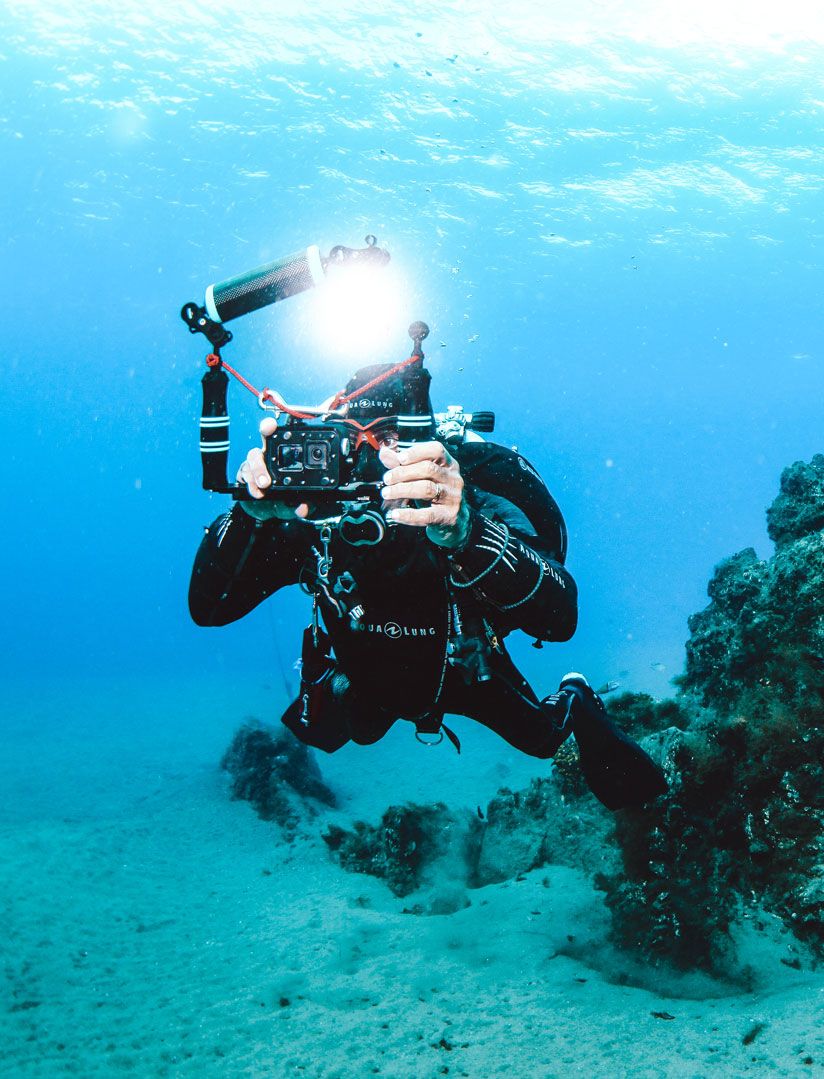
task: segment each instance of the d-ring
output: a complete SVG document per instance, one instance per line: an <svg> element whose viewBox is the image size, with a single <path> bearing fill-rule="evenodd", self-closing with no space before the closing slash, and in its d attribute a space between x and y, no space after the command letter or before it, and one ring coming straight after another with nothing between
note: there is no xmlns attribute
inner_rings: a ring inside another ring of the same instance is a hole
<svg viewBox="0 0 824 1079"><path fill-rule="evenodd" d="M439 503L444 492L442 485L435 483L435 494L431 500L431 504L437 504Z"/></svg>

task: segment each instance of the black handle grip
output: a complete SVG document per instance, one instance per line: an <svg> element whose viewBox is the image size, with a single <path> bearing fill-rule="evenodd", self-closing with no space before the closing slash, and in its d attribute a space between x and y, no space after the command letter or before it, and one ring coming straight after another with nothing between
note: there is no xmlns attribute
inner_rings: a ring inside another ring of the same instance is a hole
<svg viewBox="0 0 824 1079"><path fill-rule="evenodd" d="M229 447L229 418L226 405L228 377L220 365L208 369L201 379L203 398L203 402L200 423L200 445L202 468L202 487L207 490L221 490L227 487L227 471Z"/></svg>
<svg viewBox="0 0 824 1079"><path fill-rule="evenodd" d="M490 433L494 431L495 423L495 412L485 411L480 412L473 412L467 425L469 429L481 433Z"/></svg>

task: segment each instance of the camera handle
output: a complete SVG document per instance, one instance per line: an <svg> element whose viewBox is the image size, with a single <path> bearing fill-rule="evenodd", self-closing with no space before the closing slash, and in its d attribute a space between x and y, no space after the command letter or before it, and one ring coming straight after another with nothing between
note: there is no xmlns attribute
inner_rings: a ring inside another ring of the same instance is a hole
<svg viewBox="0 0 824 1079"><path fill-rule="evenodd" d="M200 422L200 448L202 468L202 487L206 490L233 494L240 485L228 483L227 472L229 449L229 429L230 419L227 409L227 396L228 378L220 361L219 355L215 353L217 362L209 365L201 380L203 401Z"/></svg>
<svg viewBox="0 0 824 1079"><path fill-rule="evenodd" d="M416 442L424 442L433 439L435 426L430 402L429 389L431 381L430 373L422 366L425 358L421 343L430 333L427 323L416 321L409 326L408 333L414 345L410 360L400 373L403 384L406 411L398 416L399 447L407 448Z"/></svg>

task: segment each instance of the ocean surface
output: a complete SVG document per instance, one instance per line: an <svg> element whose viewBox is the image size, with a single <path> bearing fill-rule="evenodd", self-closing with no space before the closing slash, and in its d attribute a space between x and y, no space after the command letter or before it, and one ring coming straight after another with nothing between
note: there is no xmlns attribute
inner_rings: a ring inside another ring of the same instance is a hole
<svg viewBox="0 0 824 1079"><path fill-rule="evenodd" d="M306 1022L267 1011L323 956L307 944L329 910L351 910L321 846L278 857L271 828L229 797L216 765L244 716L275 722L289 698L307 599L280 594L239 623L216 631L195 628L185 608L189 571L203 528L224 509L224 499L201 491L197 424L206 341L189 335L178 311L211 283L311 245L360 247L369 233L391 252L390 293L330 316L326 290L308 293L236 321L224 356L256 385L273 387L290 400L321 400L342 387L356 366L407 358L409 322L425 320L434 404L497 412L496 441L517 446L539 470L563 511L570 534L568 566L579 584L581 621L573 641L535 651L521 634L511 651L537 690L549 693L567 669L663 697L683 667L688 616L703 607L713 565L747 545L770 555L764 517L784 466L822 451L823 335L824 15L811 3L661 3L453 3L178 4L67 2L0 4L0 166L2 170L3 572L0 852L7 1001L0 1005L0 1071L9 1075L363 1075L402 1001L373 985L396 985L413 961L438 971L451 944L432 929L398 943L375 915L369 980L348 952L333 978L358 978L384 1001L375 1013L334 987ZM381 745L321 762L350 814L375 816L399 797L476 805L544 768L463 721L464 755L423 749L403 730ZM470 1074L705 1075L713 1020L696 1012L679 1072L659 1021L633 1035L633 1066L576 1048L575 1025L609 1013L612 1053L649 1007L604 981L602 1002L565 1009L565 1048L542 1058L540 1022L523 1030L525 1070L506 1062L506 1015L487 1029ZM251 394L231 386L232 470L256 439L260 413ZM526 953L501 946L498 968L519 1017L538 1007L517 980ZM385 1076L433 1076L397 1032ZM727 1074L802 1074L788 1059L729 1058ZM454 971L441 988L468 1030L482 975L460 998ZM820 981L785 1010L803 1028ZM587 926L604 915L585 899L563 914ZM365 1053L349 1061L334 1034L337 1022Z"/></svg>

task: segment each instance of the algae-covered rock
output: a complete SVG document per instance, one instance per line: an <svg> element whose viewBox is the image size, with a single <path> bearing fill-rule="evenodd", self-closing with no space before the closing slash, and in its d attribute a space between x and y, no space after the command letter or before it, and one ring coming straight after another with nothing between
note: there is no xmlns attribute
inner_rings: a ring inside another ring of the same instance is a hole
<svg viewBox="0 0 824 1079"><path fill-rule="evenodd" d="M615 869L616 848L607 840L612 828L612 817L593 797L564 794L563 780L535 778L525 791L501 790L488 805L475 882L480 886L505 880L548 864L563 865L593 873Z"/></svg>
<svg viewBox="0 0 824 1079"><path fill-rule="evenodd" d="M332 825L323 837L341 867L383 878L395 894L403 897L439 881L475 888L506 880L548 864L565 865L592 873L617 871L617 854L614 844L607 841L612 827L612 816L591 797L565 796L561 784L554 779L535 779L524 792L502 789L489 804L485 816L451 810L443 804L390 806L377 825L357 821L351 830Z"/></svg>
<svg viewBox="0 0 824 1079"><path fill-rule="evenodd" d="M768 533L778 549L789 543L820 531L824 526L824 455L816 454L810 463L797 462L783 471L780 482L780 493L767 512Z"/></svg>
<svg viewBox="0 0 824 1079"><path fill-rule="evenodd" d="M824 455L816 455L808 465L800 462L783 471L780 494L768 511L769 531L777 546L774 557L761 562L750 547L719 564L707 589L712 603L689 620L691 636L686 646L686 670L679 682L682 691L724 715L737 708L745 691L765 690L770 701L782 701L806 714L824 707L824 480Z"/></svg>
<svg viewBox="0 0 824 1079"><path fill-rule="evenodd" d="M670 794L645 811L629 811L616 815L616 832L623 858L623 873L600 878L614 917L615 938L623 944L641 951L648 960L664 959L685 967L725 970L729 959L730 928L744 905L755 903L780 916L795 935L824 956L824 535L821 530L824 507L824 455L817 455L810 464L796 464L782 474L781 493L769 511L770 532L777 544L774 557L762 562L750 548L719 564L709 586L710 606L691 618L686 667L677 704L692 717L685 730L674 732L657 749L670 781Z"/></svg>
<svg viewBox="0 0 824 1079"><path fill-rule="evenodd" d="M758 559L753 548L748 548L718 564L708 587L711 604L688 620L691 636L686 645L687 658L685 675L678 681L683 691L692 691L701 702L719 708L732 707L742 680L749 675L756 680L766 658L761 651L755 653L744 644L743 638L759 617L767 569L766 563Z"/></svg>
<svg viewBox="0 0 824 1079"><path fill-rule="evenodd" d="M661 732L670 728L685 729L690 723L689 711L677 701L672 699L659 700L646 693L624 693L609 699L608 710L611 719L627 734L635 740L640 740L651 734Z"/></svg>
<svg viewBox="0 0 824 1079"><path fill-rule="evenodd" d="M593 873L617 872L618 864L617 849L609 840L613 817L582 787L580 793L571 793L562 779L555 777L534 779L525 791L500 790L483 815L451 810L443 804L390 806L376 826L359 821L349 830L333 824L323 836L333 855L346 870L371 874L385 880L395 895L405 896L440 882L471 889L514 878L546 864L563 865ZM431 905L417 904L416 913L439 912Z"/></svg>
<svg viewBox="0 0 824 1079"><path fill-rule="evenodd" d="M622 947L640 951L648 961L665 960L683 968L717 969L726 962L730 926L736 911L735 882L729 878L745 845L742 827L731 826L722 810L730 788L729 762L712 752L705 754L701 771L695 766L705 747L704 735L694 731L688 734L677 732L662 746L660 760L670 784L669 794L650 809L627 811L616 815L616 836L623 858L623 872L600 880L613 914L614 937Z"/></svg>
<svg viewBox="0 0 824 1079"><path fill-rule="evenodd" d="M646 811L618 814L615 829L624 860L624 874L601 882L615 917L616 937L623 944L639 947L650 958L667 959L681 966L718 970L727 967L730 927L741 906L753 898L780 917L794 933L824 955L824 890L820 889L824 826L824 789L821 784L821 764L824 739L801 736L787 715L777 711L748 719L703 717L671 741L663 761L671 784L670 794Z"/></svg>
<svg viewBox="0 0 824 1079"><path fill-rule="evenodd" d="M308 748L286 732L273 732L254 722L248 722L239 729L222 758L221 767L229 773L232 779L231 789L234 797L251 803L262 819L275 821L290 832L303 817L314 814L313 802L332 807L336 804L335 795L325 784L314 756Z"/></svg>
<svg viewBox="0 0 824 1079"><path fill-rule="evenodd" d="M358 820L351 830L335 825L329 827L323 837L331 853L343 868L353 872L366 873L384 879L394 894L403 897L440 878L465 882L474 875L480 844L480 821L473 813L450 810L443 802L426 805L410 804L388 807L377 826Z"/></svg>

